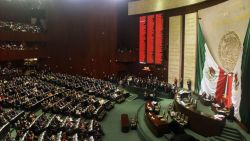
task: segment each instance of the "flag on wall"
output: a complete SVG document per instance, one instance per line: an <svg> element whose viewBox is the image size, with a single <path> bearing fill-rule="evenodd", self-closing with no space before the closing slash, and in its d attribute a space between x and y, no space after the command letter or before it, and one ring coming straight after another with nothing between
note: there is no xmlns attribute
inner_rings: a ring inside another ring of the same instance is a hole
<svg viewBox="0 0 250 141"><path fill-rule="evenodd" d="M227 79L227 76L222 68L217 65L212 56L205 42L205 41L201 28L200 24L199 23L198 30L198 42L197 55L196 74L196 92L200 94L204 93L205 92L210 95L215 97L217 101L225 100L224 99L223 95L224 96Z"/></svg>
<svg viewBox="0 0 250 141"><path fill-rule="evenodd" d="M242 49L240 53L239 57L233 72L225 72L221 67L217 65L212 56L205 42L201 27L199 23L198 30L198 45L197 52L196 77L195 92L201 94L205 92L215 97L217 102L221 102L222 99L224 103L228 109L232 104L234 107L234 116L240 121L248 128L250 128L250 87L249 83L250 83L250 41L250 19L248 25L248 26Z"/></svg>
<svg viewBox="0 0 250 141"><path fill-rule="evenodd" d="M234 115L239 121L241 120L239 110L241 98L241 74L242 76L241 71L242 57L242 53L243 53L241 49L241 54L240 52L239 58L237 62L234 70L233 73L234 77L233 75L232 95L231 100L232 98L232 103L234 107Z"/></svg>

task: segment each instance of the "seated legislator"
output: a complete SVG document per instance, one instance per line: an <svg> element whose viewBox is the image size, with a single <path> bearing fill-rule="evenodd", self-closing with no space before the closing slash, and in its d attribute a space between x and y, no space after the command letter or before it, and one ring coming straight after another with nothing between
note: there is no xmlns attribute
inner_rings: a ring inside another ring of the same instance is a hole
<svg viewBox="0 0 250 141"><path fill-rule="evenodd" d="M203 105L207 106L211 106L211 105L214 101L214 96L210 96L212 95L205 93L207 92L203 92L201 96L200 94L200 100Z"/></svg>
<svg viewBox="0 0 250 141"><path fill-rule="evenodd" d="M161 107L158 102L154 101L149 101L145 103L145 111L148 112L152 112L156 114L159 114L160 113L160 109Z"/></svg>

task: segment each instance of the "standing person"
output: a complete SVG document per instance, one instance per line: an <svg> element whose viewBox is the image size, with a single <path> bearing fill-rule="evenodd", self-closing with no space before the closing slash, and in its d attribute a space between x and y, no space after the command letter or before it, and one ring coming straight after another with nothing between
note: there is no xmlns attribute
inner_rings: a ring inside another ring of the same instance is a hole
<svg viewBox="0 0 250 141"><path fill-rule="evenodd" d="M183 80L184 79L180 78L179 87L182 88L183 88Z"/></svg>
<svg viewBox="0 0 250 141"><path fill-rule="evenodd" d="M231 122L235 121L234 120L234 107L235 106L231 105L228 117L228 120Z"/></svg>
<svg viewBox="0 0 250 141"><path fill-rule="evenodd" d="M176 77L174 80L174 84L177 88L177 84L178 82Z"/></svg>
<svg viewBox="0 0 250 141"><path fill-rule="evenodd" d="M187 86L189 91L191 91L191 80L189 78L187 81Z"/></svg>

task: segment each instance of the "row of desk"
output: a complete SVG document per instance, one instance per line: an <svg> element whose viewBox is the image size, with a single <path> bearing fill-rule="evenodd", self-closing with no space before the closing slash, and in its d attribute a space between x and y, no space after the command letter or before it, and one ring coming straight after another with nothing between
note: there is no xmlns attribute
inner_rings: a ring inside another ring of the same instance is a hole
<svg viewBox="0 0 250 141"><path fill-rule="evenodd" d="M8 132L10 128L11 124L12 124L17 120L23 115L24 115L24 114L23 110L22 112L20 112L8 122L0 128L0 140L2 140Z"/></svg>
<svg viewBox="0 0 250 141"><path fill-rule="evenodd" d="M150 112L146 112L145 115L145 120L148 126L151 131L156 137L160 137L167 133L170 133L170 129L169 129L167 121L166 121L154 114Z"/></svg>
<svg viewBox="0 0 250 141"><path fill-rule="evenodd" d="M212 136L216 136L221 134L222 129L225 125L226 120L225 119L221 120L216 119L212 116L214 115L209 115L201 111L199 111L195 109L186 107L187 106L182 105L180 101L176 100L176 97L174 100L174 104L175 110L184 114L189 117L188 122L189 123L188 127L193 131L203 136L207 137ZM209 108L208 106L207 108Z"/></svg>
<svg viewBox="0 0 250 141"><path fill-rule="evenodd" d="M212 136L216 136L220 135L222 130L225 125L226 120L225 119L221 120L215 119L213 115L209 115L204 112L198 110L194 108L187 107L182 104L180 100L177 100L175 97L174 102L174 108L176 112L180 112L184 114L186 116L188 116L188 125L187 127L198 134L199 134L206 137ZM145 103L145 120L149 128L155 136L160 137L164 134L169 133L170 129L167 121L163 120L162 121L162 117L157 115L153 112L152 113L152 109L154 109L154 103L153 105L151 101L149 101Z"/></svg>
<svg viewBox="0 0 250 141"><path fill-rule="evenodd" d="M153 111L154 108L155 110L154 104L152 104L152 101L149 101L145 103L145 120L147 125L151 131L156 137L160 137L164 135L162 134L170 133L170 129L169 129L167 120L166 120L160 116L156 115Z"/></svg>

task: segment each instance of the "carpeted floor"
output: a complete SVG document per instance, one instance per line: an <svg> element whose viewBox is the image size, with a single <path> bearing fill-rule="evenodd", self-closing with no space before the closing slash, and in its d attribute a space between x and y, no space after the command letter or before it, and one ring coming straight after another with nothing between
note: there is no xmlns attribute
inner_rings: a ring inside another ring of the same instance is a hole
<svg viewBox="0 0 250 141"><path fill-rule="evenodd" d="M121 104L116 104L114 109L107 113L107 115L103 121L102 122L102 126L105 133L105 136L103 136L103 141L140 141L140 137L138 135L136 130L131 130L127 133L123 133L121 132L120 115L123 113L125 113L129 115L129 118L134 117L135 117L138 109L144 102L144 101L140 99L136 99L132 101L127 101Z"/></svg>

